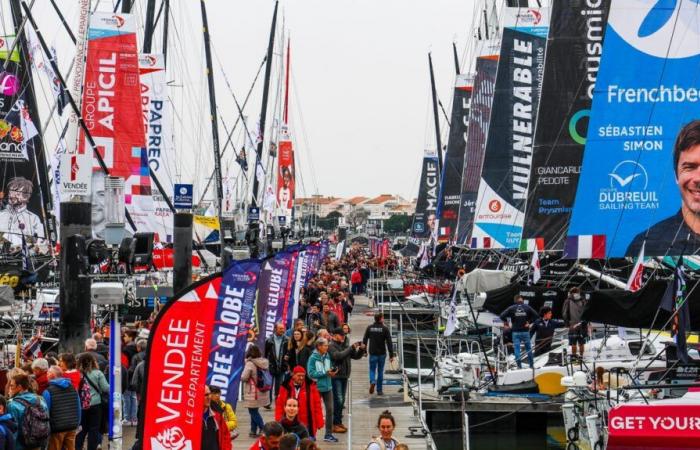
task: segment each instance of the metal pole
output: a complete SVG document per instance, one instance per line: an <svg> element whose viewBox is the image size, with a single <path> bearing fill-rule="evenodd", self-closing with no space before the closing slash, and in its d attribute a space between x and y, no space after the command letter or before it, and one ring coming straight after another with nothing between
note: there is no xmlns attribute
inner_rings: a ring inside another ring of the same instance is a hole
<svg viewBox="0 0 700 450"><path fill-rule="evenodd" d="M205 1L201 0L200 4L203 27L205 53L210 107L210 114L212 138L212 145L214 153L216 198L217 215L221 224L222 200L223 188L221 166L221 160L219 144L218 123L216 105L215 89L209 32ZM223 239L221 239L220 252L222 256L224 249Z"/></svg>
<svg viewBox="0 0 700 450"><path fill-rule="evenodd" d="M466 412L463 414L464 420L464 449L466 450L470 450L470 441L469 422L469 418L467 413Z"/></svg>
<svg viewBox="0 0 700 450"><path fill-rule="evenodd" d="M457 75L461 74L460 73L460 64L456 44L457 43L453 42L453 54L456 72Z"/></svg>
<svg viewBox="0 0 700 450"><path fill-rule="evenodd" d="M442 146L440 133L440 129L438 109L438 102L436 90L436 86L433 67L432 58L431 53L428 54L429 60L430 75L431 83L432 99L436 139L438 162L438 169L437 173L442 174L443 159L442 152Z"/></svg>
<svg viewBox="0 0 700 450"><path fill-rule="evenodd" d="M417 359L418 381L418 397L419 407L418 412L420 417L422 413L422 388L421 384L422 380L421 367L421 348L420 350L421 344L420 338L418 335L416 340L417 344Z"/></svg>
<svg viewBox="0 0 700 450"><path fill-rule="evenodd" d="M347 438L348 436L347 443L347 450L352 450L352 389L352 379L348 378L347 390L346 399L346 403L348 411L348 425Z"/></svg>
<svg viewBox="0 0 700 450"><path fill-rule="evenodd" d="M143 46L143 53L151 53L152 41L155 25L154 19L155 13L155 0L148 0L147 3L145 23L144 39Z"/></svg>
<svg viewBox="0 0 700 450"><path fill-rule="evenodd" d="M122 378L121 373L122 369L121 364L121 342L119 338L121 335L118 311L118 307L114 307L110 324L110 356L109 360L110 368L109 378L110 391L110 395L108 447L111 450L122 450L122 444L123 432L122 425L122 389L121 382Z"/></svg>

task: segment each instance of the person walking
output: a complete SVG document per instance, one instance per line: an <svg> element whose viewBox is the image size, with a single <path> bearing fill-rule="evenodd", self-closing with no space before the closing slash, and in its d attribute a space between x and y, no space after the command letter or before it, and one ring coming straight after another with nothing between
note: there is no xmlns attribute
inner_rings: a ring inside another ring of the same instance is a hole
<svg viewBox="0 0 700 450"><path fill-rule="evenodd" d="M369 359L369 374L370 384L369 393L373 395L376 386L377 395L383 395L383 376L386 359L387 350L392 361L395 357L391 335L388 328L384 323L384 315L380 312L376 312L374 318L374 323L369 325L365 331L362 343L365 347L368 347Z"/></svg>
<svg viewBox="0 0 700 450"><path fill-rule="evenodd" d="M374 437L366 448L366 450L395 450L399 443L397 439L392 436L396 426L395 419L389 410L384 410L379 416L377 423L377 427L380 433L380 436Z"/></svg>
<svg viewBox="0 0 700 450"><path fill-rule="evenodd" d="M203 414L201 440L201 448L208 450L232 450L232 445L229 430L222 415L211 407L211 392L209 386L204 386Z"/></svg>
<svg viewBox="0 0 700 450"><path fill-rule="evenodd" d="M569 291L567 298L564 303L562 312L562 316L569 329L568 339L571 346L571 354L574 359L583 357L585 348L585 342L588 335L588 323L582 320L582 316L586 305L586 301L581 294L581 290L577 287L573 287Z"/></svg>
<svg viewBox="0 0 700 450"><path fill-rule="evenodd" d="M300 366L296 366L293 370L291 379L283 384L276 401L275 416L275 420L280 421L285 412L286 399L291 398L295 398L298 402L298 419L307 429L310 436L315 438L317 430L324 428L324 422L323 413L321 405L322 401L315 382L306 378L306 370Z"/></svg>
<svg viewBox="0 0 700 450"><path fill-rule="evenodd" d="M82 449L85 441L87 438L87 450L96 450L101 443L106 421L103 410L108 406L109 390L109 385L103 373L99 369L96 359L90 353L84 353L78 356L77 366L82 378L81 383L87 383L90 391L90 407L81 411L81 429L76 438L76 448Z"/></svg>
<svg viewBox="0 0 700 450"><path fill-rule="evenodd" d="M43 398L30 391L30 381L29 376L23 373L16 373L9 381L9 390L11 397L8 407L8 412L12 417L18 428L14 435L15 445L16 450L34 449L43 448L50 435L50 430L48 420L48 411ZM32 418L37 419L32 425L31 431L31 436L25 435L23 427L27 414L32 414ZM42 413L45 419L40 421ZM37 442L42 442L38 445L37 446Z"/></svg>
<svg viewBox="0 0 700 450"><path fill-rule="evenodd" d="M80 387L81 377L80 372L76 368L76 361L75 356L71 353L63 353L59 355L58 366L62 369L64 376L70 380L76 390L79 391Z"/></svg>
<svg viewBox="0 0 700 450"><path fill-rule="evenodd" d="M291 397L286 400L284 407L284 413L279 422L283 427L286 433L295 433L299 439L307 438L309 435L307 428L300 422L298 417L299 407L299 403L297 399Z"/></svg>
<svg viewBox="0 0 700 450"><path fill-rule="evenodd" d="M306 333L301 329L293 331L291 339L288 342L287 354L288 358L288 370L292 371L295 367L300 366L305 369L307 363L312 351L307 345L307 340Z"/></svg>
<svg viewBox="0 0 700 450"><path fill-rule="evenodd" d="M51 366L48 371L48 385L43 395L49 413L51 434L49 440L48 450L75 450L76 434L81 418L81 404L79 396L69 379L65 378L60 368L56 366Z"/></svg>
<svg viewBox="0 0 700 450"><path fill-rule="evenodd" d="M102 354L97 351L98 346L97 341L93 338L86 339L84 344L85 352L92 354L96 359L99 368L103 373L107 373L108 365L108 360Z"/></svg>
<svg viewBox="0 0 700 450"><path fill-rule="evenodd" d="M343 328L338 328L333 331L332 340L329 346L329 353L333 364L338 370L337 374L332 378L333 396L333 433L344 433L348 431L342 421L343 412L348 381L351 373L351 359L359 359L364 355L362 344L358 342L349 345Z"/></svg>
<svg viewBox="0 0 700 450"><path fill-rule="evenodd" d="M278 321L275 325L273 334L265 342L265 357L269 363L269 369L273 379L273 390L270 391L270 404L272 403L274 390L274 398L278 394L281 382L288 370L288 359L287 352L288 340L285 334L285 324Z"/></svg>
<svg viewBox="0 0 700 450"><path fill-rule="evenodd" d="M18 427L12 415L8 411L6 398L0 394L0 450L15 450L15 443L14 436L17 431Z"/></svg>
<svg viewBox="0 0 700 450"><path fill-rule="evenodd" d="M262 371L269 370L269 361L263 357L258 347L254 345L248 349L246 356L245 365L241 376L241 380L244 384L243 389L243 394L244 406L248 409L251 419L250 437L259 437L258 431L263 429L265 423L258 409L269 404L269 396L267 392L261 392L258 387L258 377L262 375Z"/></svg>
<svg viewBox="0 0 700 450"><path fill-rule="evenodd" d="M146 360L147 339L137 339L136 344L136 352L132 357L128 369L121 369L126 376L123 380L122 390L124 391L124 398L129 397L129 400L123 402L124 406L124 418L122 421L122 426L137 426L138 422L139 399L140 391L139 387L131 382L134 380L136 371L140 363Z"/></svg>
<svg viewBox="0 0 700 450"><path fill-rule="evenodd" d="M329 345L328 341L324 338L318 338L316 341L316 348L309 359L307 368L307 372L310 378L316 381L320 395L323 400L325 412L325 432L324 441L329 442L338 442L337 438L332 434L333 430L332 422L333 418L333 396L331 379L337 374L338 370L336 367L332 367L330 357L328 353Z"/></svg>
<svg viewBox="0 0 700 450"><path fill-rule="evenodd" d="M518 368L522 368L521 353L521 344L524 344L530 367L533 368L533 357L529 330L530 324L536 321L539 317L537 313L528 305L524 303L524 298L520 295L514 297L514 304L501 313L500 318L504 321L504 325L512 330L512 339L514 350L514 354Z"/></svg>

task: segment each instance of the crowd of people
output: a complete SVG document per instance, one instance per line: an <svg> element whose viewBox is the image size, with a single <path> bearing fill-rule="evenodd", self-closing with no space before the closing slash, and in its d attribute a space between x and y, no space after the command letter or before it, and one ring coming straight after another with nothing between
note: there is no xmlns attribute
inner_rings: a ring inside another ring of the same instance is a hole
<svg viewBox="0 0 700 450"><path fill-rule="evenodd" d="M363 339L351 343L349 319L355 304L354 296L365 292L370 275L381 264L354 245L341 259L326 258L301 294L298 317L290 328L279 322L260 347L255 328L251 328L242 372L240 405L248 410L250 417L249 436L257 440L251 449L270 450L289 448L317 449L316 438L321 429L323 442L338 442L336 434L349 431L343 422L349 380L352 372L352 362L368 356L370 371L370 394L383 395L383 372L387 356L394 358L393 342L380 312L365 331ZM20 368L8 371L4 394L0 398L0 449L96 450L100 448L109 420L109 359L108 330L101 330L85 341L83 353L49 353ZM121 380L122 426L136 427L142 414L140 399L145 383L145 368L149 323L143 322L122 330ZM205 386L202 431L202 447L211 450L229 450L239 433L235 408L222 398L221 389L215 386ZM384 412L377 424L382 438L368 446L373 450L395 449L397 443L390 437L395 423L390 413ZM260 408L274 412L274 421L264 422Z"/></svg>

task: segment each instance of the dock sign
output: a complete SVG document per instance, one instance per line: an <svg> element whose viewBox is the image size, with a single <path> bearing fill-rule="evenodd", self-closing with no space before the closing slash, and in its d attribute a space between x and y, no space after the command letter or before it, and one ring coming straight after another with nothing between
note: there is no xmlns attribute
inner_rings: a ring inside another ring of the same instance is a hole
<svg viewBox="0 0 700 450"><path fill-rule="evenodd" d="M174 207L178 209L192 209L193 205L193 184L174 184Z"/></svg>

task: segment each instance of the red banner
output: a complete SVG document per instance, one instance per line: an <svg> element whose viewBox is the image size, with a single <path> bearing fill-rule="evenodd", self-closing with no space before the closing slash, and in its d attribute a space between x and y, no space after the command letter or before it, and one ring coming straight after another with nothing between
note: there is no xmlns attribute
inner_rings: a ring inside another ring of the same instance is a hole
<svg viewBox="0 0 700 450"><path fill-rule="evenodd" d="M91 16L88 37L88 50L83 91L82 116L111 175L123 178L125 182L125 203L138 229L145 229L146 220L153 211L147 155L145 148L145 131L141 103L135 17L128 14L96 13ZM95 193L103 190L99 176L93 183ZM80 145L82 150L87 144L81 131ZM95 159L93 168L98 169L99 165ZM99 229L101 224L94 224Z"/></svg>
<svg viewBox="0 0 700 450"><path fill-rule="evenodd" d="M159 357L149 357L146 395L143 449L161 450L180 449L199 450L203 405L203 389L207 377L211 338L214 324L212 319L217 309L218 295L222 277L219 273L194 285L191 291L168 303L158 316L152 333L158 333L158 339L150 339L148 353Z"/></svg>
<svg viewBox="0 0 700 450"><path fill-rule="evenodd" d="M155 268L159 270L163 269L172 268L174 267L174 250L171 248L165 248L161 249L154 249L152 261ZM201 263L199 256L193 254L191 259L193 267L200 267Z"/></svg>
<svg viewBox="0 0 700 450"><path fill-rule="evenodd" d="M700 448L700 404L685 404L633 405L626 404L612 409L609 414L608 427L609 433L607 449L658 448L693 449Z"/></svg>
<svg viewBox="0 0 700 450"><path fill-rule="evenodd" d="M295 193L295 177L294 154L291 140L280 140L279 144L277 194L277 201L284 216L291 217Z"/></svg>

